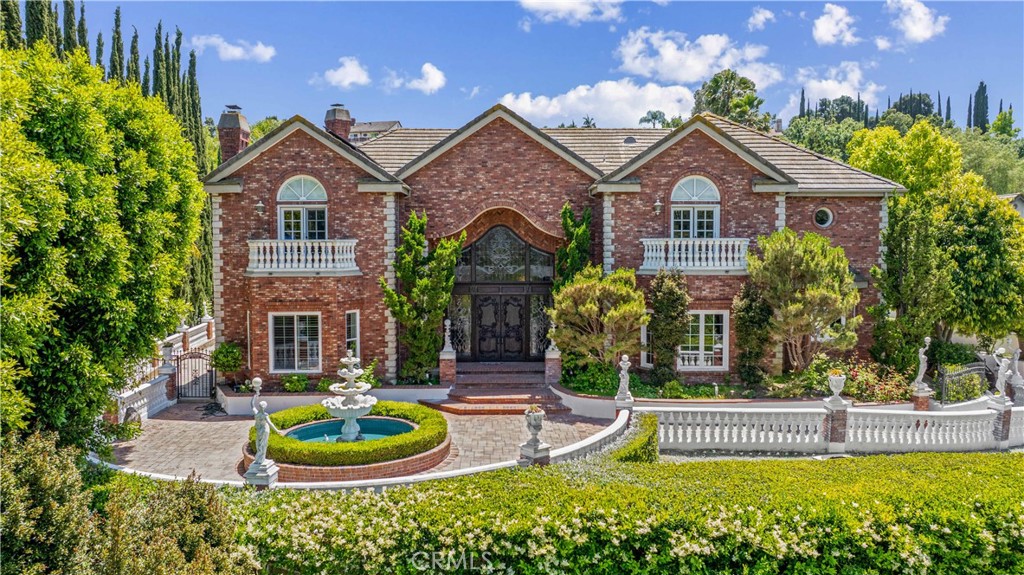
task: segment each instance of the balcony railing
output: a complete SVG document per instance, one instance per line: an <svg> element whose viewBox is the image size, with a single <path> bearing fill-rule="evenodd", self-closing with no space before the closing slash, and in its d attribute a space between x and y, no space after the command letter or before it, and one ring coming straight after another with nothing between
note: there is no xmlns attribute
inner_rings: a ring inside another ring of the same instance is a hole
<svg viewBox="0 0 1024 575"><path fill-rule="evenodd" d="M673 239L660 239L641 239L644 249L644 257L640 272L655 272L661 269L689 272L745 272L747 268L747 253L750 240L743 238Z"/></svg>
<svg viewBox="0 0 1024 575"><path fill-rule="evenodd" d="M333 240L249 240L249 256L248 273L252 275L343 275L359 273L355 258L356 239L335 239Z"/></svg>

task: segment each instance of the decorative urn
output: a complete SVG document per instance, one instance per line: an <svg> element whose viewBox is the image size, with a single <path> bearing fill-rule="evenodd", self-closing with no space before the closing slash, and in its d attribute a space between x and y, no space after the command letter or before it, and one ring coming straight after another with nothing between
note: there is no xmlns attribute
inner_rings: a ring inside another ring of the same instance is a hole
<svg viewBox="0 0 1024 575"><path fill-rule="evenodd" d="M843 374L841 370L835 369L829 370L828 377L829 387L833 393L833 398L839 398L839 396L844 389L847 376Z"/></svg>

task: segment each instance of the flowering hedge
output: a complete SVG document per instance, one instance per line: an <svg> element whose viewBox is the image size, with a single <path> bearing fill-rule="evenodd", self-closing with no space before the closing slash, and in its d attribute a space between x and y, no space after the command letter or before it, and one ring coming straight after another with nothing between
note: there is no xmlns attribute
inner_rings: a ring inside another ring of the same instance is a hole
<svg viewBox="0 0 1024 575"><path fill-rule="evenodd" d="M375 493L302 492L287 490L225 492L238 526L237 538L268 572L311 573L462 573L494 571L523 573L783 573L826 574L881 573L1024 573L1024 498L1018 488L1024 480L1024 454L918 454L825 460L714 461L674 464L623 464L600 460L496 472Z"/></svg>
<svg viewBox="0 0 1024 575"><path fill-rule="evenodd" d="M307 442L271 432L266 457L280 463L329 466L370 464L400 459L432 449L442 443L447 435L447 422L441 413L428 407L404 402L378 401L368 415L401 418L415 423L418 427L410 432L371 441L335 443ZM274 425L283 430L305 423L330 419L330 415L322 405L311 405L286 409L271 415ZM250 432L250 448L255 450L255 427Z"/></svg>
<svg viewBox="0 0 1024 575"><path fill-rule="evenodd" d="M645 463L654 463L658 461L659 455L658 420L656 415L652 413L644 413L635 416L633 424L636 428L632 435L625 444L609 454L612 460L622 462Z"/></svg>

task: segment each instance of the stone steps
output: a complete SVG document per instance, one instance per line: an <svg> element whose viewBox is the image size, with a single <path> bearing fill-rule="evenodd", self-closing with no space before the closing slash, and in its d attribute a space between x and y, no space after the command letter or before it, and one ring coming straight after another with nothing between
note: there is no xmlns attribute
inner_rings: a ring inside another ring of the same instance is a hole
<svg viewBox="0 0 1024 575"><path fill-rule="evenodd" d="M552 404L560 402L560 397L545 388L505 388L497 389L463 388L455 387L449 393L449 399L470 404Z"/></svg>
<svg viewBox="0 0 1024 575"><path fill-rule="evenodd" d="M519 373L484 373L480 372L464 373L456 373L455 387L462 387L469 388L473 387L486 388L546 388L544 372L538 373L529 372Z"/></svg>
<svg viewBox="0 0 1024 575"><path fill-rule="evenodd" d="M467 403L450 399L436 401L432 400L419 400L422 404L444 412L460 415L523 415L527 404L517 403ZM570 409L560 403L542 404L539 406L548 414L571 413Z"/></svg>
<svg viewBox="0 0 1024 575"><path fill-rule="evenodd" d="M462 374L481 374L537 373L544 374L544 362L459 362L457 365L457 373Z"/></svg>

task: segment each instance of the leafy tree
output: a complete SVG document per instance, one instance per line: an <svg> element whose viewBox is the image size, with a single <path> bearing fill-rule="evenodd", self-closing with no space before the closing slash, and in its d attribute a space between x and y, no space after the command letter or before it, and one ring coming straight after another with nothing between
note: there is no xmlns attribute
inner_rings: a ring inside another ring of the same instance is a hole
<svg viewBox="0 0 1024 575"><path fill-rule="evenodd" d="M76 49L78 45L77 28L75 20L75 9L74 0L63 0L63 49L67 52L72 52Z"/></svg>
<svg viewBox="0 0 1024 575"><path fill-rule="evenodd" d="M772 324L773 314L771 306L767 303L754 283L747 281L733 301L733 318L735 322L736 338L739 351L737 358L737 368L740 379L746 384L755 386L763 383L768 375L765 363L772 340Z"/></svg>
<svg viewBox="0 0 1024 575"><path fill-rule="evenodd" d="M153 56L153 80L151 95L160 97L166 100L165 81L165 68L166 64L163 53L162 48L163 33L162 28L162 21L159 21L155 33Z"/></svg>
<svg viewBox="0 0 1024 575"><path fill-rule="evenodd" d="M150 96L151 86L150 61L148 55L144 61L144 70L141 81L141 88L143 96Z"/></svg>
<svg viewBox="0 0 1024 575"><path fill-rule="evenodd" d="M821 118L809 116L794 118L783 133L784 138L794 143L824 155L843 161L847 160L847 146L855 132L864 128L863 124L851 118L847 118L838 123L827 121Z"/></svg>
<svg viewBox="0 0 1024 575"><path fill-rule="evenodd" d="M1017 193L1024 189L1024 160L1021 156L1021 142L997 133L997 125L1001 126L998 118L987 135L975 130L949 130L945 132L949 137L958 143L962 151L963 163L963 170L975 172L984 178L985 185L999 194L1008 194Z"/></svg>
<svg viewBox="0 0 1024 575"><path fill-rule="evenodd" d="M583 128L597 128L597 123L593 118L588 115L584 115L583 120L581 126Z"/></svg>
<svg viewBox="0 0 1024 575"><path fill-rule="evenodd" d="M17 223L5 244L6 286L0 319L5 327L2 356L27 372L16 385L35 406L34 423L44 428L60 430L62 441L83 445L93 438L96 418L108 404L110 391L124 387L127 367L152 354L152 341L174 329L185 311L183 302L173 296L198 231L198 216L205 197L197 179L190 146L181 137L179 126L157 101L143 98L137 89L105 83L80 51L59 62L50 49L0 52L0 69L5 81L3 112L5 136L4 189L33 189L33 194L5 194L5 204L17 204L31 221ZM40 302L28 319L22 316L29 300ZM38 187L26 183L51 181L51 185ZM6 141L21 142L8 150Z"/></svg>
<svg viewBox="0 0 1024 575"><path fill-rule="evenodd" d="M885 111L877 123L877 126L885 126L894 128L902 135L907 133L914 123L913 118L909 115L891 108Z"/></svg>
<svg viewBox="0 0 1024 575"><path fill-rule="evenodd" d="M26 43L28 47L32 47L37 43L41 41L50 43L49 28L49 21L52 15L50 9L49 2L37 1L26 2L25 17L25 27Z"/></svg>
<svg viewBox="0 0 1024 575"><path fill-rule="evenodd" d="M803 118L806 114L807 109L806 108L806 104L805 91L802 87L801 91L798 117Z"/></svg>
<svg viewBox="0 0 1024 575"><path fill-rule="evenodd" d="M90 47L88 39L88 33L85 15L85 5L84 0L79 4L79 17L77 27L77 45L83 49L84 49L87 61L90 57Z"/></svg>
<svg viewBox="0 0 1024 575"><path fill-rule="evenodd" d="M595 364L614 365L623 353L635 358L639 351L640 327L648 323L643 292L636 287L635 273L632 269L621 268L604 277L599 267L590 265L578 273L555 294L553 306L548 312L554 326L549 335L564 352L574 357L580 366Z"/></svg>
<svg viewBox="0 0 1024 575"><path fill-rule="evenodd" d="M137 84L141 82L140 71L139 48L139 38L137 29L133 26L133 34L130 47L129 58L126 70L126 80Z"/></svg>
<svg viewBox="0 0 1024 575"><path fill-rule="evenodd" d="M948 95L946 101L945 121L950 124L951 120L951 101Z"/></svg>
<svg viewBox="0 0 1024 575"><path fill-rule="evenodd" d="M283 122L276 116L269 116L252 124L250 130L250 145L278 127Z"/></svg>
<svg viewBox="0 0 1024 575"><path fill-rule="evenodd" d="M2 32L0 32L0 48L15 49L23 47L24 43L22 35L22 22L20 12L20 3L15 0L0 0L0 24L2 24Z"/></svg>
<svg viewBox="0 0 1024 575"><path fill-rule="evenodd" d="M388 286L384 277L379 279L387 307L401 327L399 339L409 353L400 370L401 377L425 381L429 370L437 366L442 342L440 330L444 316L449 306L455 279L455 267L465 240L464 232L458 239L442 239L428 252L426 239L427 217L411 212L407 223L402 229L401 242L397 249L394 267L399 286L397 291Z"/></svg>
<svg viewBox="0 0 1024 575"><path fill-rule="evenodd" d="M106 70L103 63L104 47L103 35L101 31L97 34L96 47L96 56L95 54L96 67L103 73L103 77L106 78Z"/></svg>
<svg viewBox="0 0 1024 575"><path fill-rule="evenodd" d="M664 126L667 122L667 120L664 112L660 110L649 110L639 121L639 125L649 124L652 128Z"/></svg>
<svg viewBox="0 0 1024 575"><path fill-rule="evenodd" d="M888 227L883 231L882 240L887 248L883 255L884 267L873 267L872 274L881 295L881 302L869 310L875 321L872 354L878 361L904 372L914 368L918 360L917 350L925 337L933 334L938 324L946 315L954 301L952 287L952 263L938 244L938 226L931 200L923 193L917 192L890 198L888 204Z"/></svg>
<svg viewBox="0 0 1024 575"><path fill-rule="evenodd" d="M925 121L919 121L903 137L892 127L880 127L873 130L857 131L848 146L849 163L853 166L902 184L911 192L923 192L935 189L962 172L962 158L959 146L948 138L943 137L940 131Z"/></svg>
<svg viewBox="0 0 1024 575"><path fill-rule="evenodd" d="M703 112L709 112L762 131L767 131L770 120L769 114L761 114L759 108L764 103L763 99L757 97L755 82L729 69L718 72L694 93L695 101L691 114L692 117Z"/></svg>
<svg viewBox="0 0 1024 575"><path fill-rule="evenodd" d="M1000 111L996 118L991 125L991 134L1005 136L1009 138L1015 138L1020 134L1020 129L1014 127L1013 111L1012 108L1007 111Z"/></svg>
<svg viewBox="0 0 1024 575"><path fill-rule="evenodd" d="M920 117L925 116L931 116L934 112L934 104L929 94L920 93L915 94L911 91L909 95L901 96L891 108L904 114L915 120Z"/></svg>
<svg viewBox="0 0 1024 575"><path fill-rule="evenodd" d="M591 235L590 230L591 212L589 207L585 207L580 218L576 218L570 205L567 201L561 211L561 223L566 240L566 244L557 249L555 258L556 274L552 291L557 291L572 279L576 274L589 265L590 261L590 249Z"/></svg>
<svg viewBox="0 0 1024 575"><path fill-rule="evenodd" d="M677 271L671 273L661 269L651 283L648 296L651 313L648 325L648 342L654 357L654 366L653 375L656 382L663 383L675 379L677 351L684 343L690 320L688 309L691 299L688 293L685 276Z"/></svg>
<svg viewBox="0 0 1024 575"><path fill-rule="evenodd" d="M112 35L110 60L108 72L108 79L120 81L124 81L125 77L124 52L124 48L121 29L121 19L120 6L115 9L114 27Z"/></svg>
<svg viewBox="0 0 1024 575"><path fill-rule="evenodd" d="M761 292L765 302L773 311L771 330L773 340L782 343L795 370L802 371L821 349L848 349L856 343L856 330L861 322L861 316L848 317L845 324L839 323L840 318L854 310L860 298L846 257L842 248L832 247L826 237L809 232L800 237L787 227L767 237L758 237L758 244L763 252L762 258L751 252L748 262L750 279Z"/></svg>
<svg viewBox="0 0 1024 575"><path fill-rule="evenodd" d="M989 123L989 111L987 88L986 84L982 81L979 85L974 95L973 126L980 129L984 133L988 131Z"/></svg>

